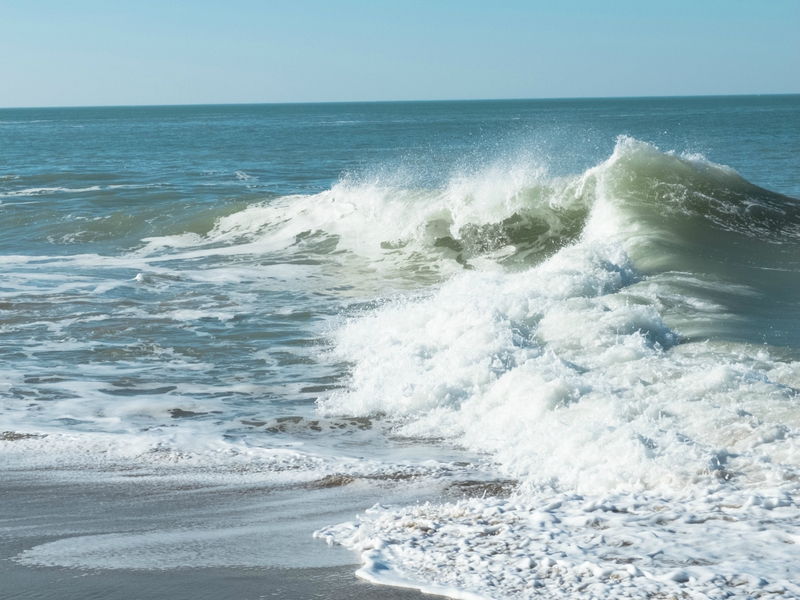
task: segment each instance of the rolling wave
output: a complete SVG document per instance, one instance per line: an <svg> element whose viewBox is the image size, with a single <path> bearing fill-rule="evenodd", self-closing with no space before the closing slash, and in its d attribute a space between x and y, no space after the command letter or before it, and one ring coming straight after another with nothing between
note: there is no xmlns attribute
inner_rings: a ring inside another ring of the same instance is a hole
<svg viewBox="0 0 800 600"><path fill-rule="evenodd" d="M473 268L492 263L513 268L534 266L565 247L587 237L612 237L626 242L636 264L646 272L693 267L688 257L700 254L732 256L738 250L751 259L756 245L766 261L791 268L796 265L787 251L800 243L800 205L796 200L752 185L730 168L712 163L699 156L664 153L645 143L623 136L610 159L575 177L551 177L545 169L530 166L494 167L475 174L454 176L446 185L433 189L398 184L389 180L343 180L325 192L308 196L287 196L256 203L217 219L213 227L194 239L182 235L156 236L146 239L145 253L189 246L216 248L222 253L254 253L283 250L319 255L346 253L362 256L376 268L389 264L402 270L404 260L414 267L424 258L432 267L452 275L453 268ZM736 267L747 261L740 258L731 264Z"/></svg>
<svg viewBox="0 0 800 600"><path fill-rule="evenodd" d="M335 333L334 357L351 365L350 384L318 401L322 414L383 418L403 437L441 440L489 456L506 476L521 482L512 499L483 499L392 509L376 507L357 522L323 529L314 535L362 552L364 564L358 575L375 582L409 586L452 597L575 597L591 584L609 597L680 595L683 584L707 598L799 593L787 558L797 539L797 483L800 478L800 384L797 251L800 211L796 200L753 186L730 169L696 156L677 156L625 137L608 160L575 178L547 187L523 186L495 214L497 218L460 225L452 212L444 213L451 238L466 247L473 231L491 231L514 247L499 258L488 248L478 248L465 263L481 267L454 276L419 299L400 299L353 318ZM524 213L531 223L547 222L552 247L526 243L540 229L531 224L526 241L515 246L507 223L520 224ZM530 263L525 269L496 268L511 256Z"/></svg>

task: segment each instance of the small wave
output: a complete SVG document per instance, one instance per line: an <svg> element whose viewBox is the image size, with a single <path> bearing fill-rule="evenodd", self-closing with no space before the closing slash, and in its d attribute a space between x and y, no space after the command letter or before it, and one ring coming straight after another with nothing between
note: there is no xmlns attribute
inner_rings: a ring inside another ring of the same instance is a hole
<svg viewBox="0 0 800 600"><path fill-rule="evenodd" d="M27 188L26 189L3 193L0 193L0 197L13 197L40 196L61 193L81 193L94 191L98 191L102 188L99 186L90 186L92 187L80 188L48 187Z"/></svg>

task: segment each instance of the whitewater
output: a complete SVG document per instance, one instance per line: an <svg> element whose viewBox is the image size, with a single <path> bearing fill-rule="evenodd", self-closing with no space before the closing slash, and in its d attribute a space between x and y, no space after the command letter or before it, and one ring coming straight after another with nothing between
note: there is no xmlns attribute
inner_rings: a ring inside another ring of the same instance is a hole
<svg viewBox="0 0 800 600"><path fill-rule="evenodd" d="M790 167L800 136L797 97L550 103L474 103L213 109L72 114L26 125L18 113L3 116L2 136L21 158L26 134L40 141L41 166L26 167L16 153L0 173L0 345L0 448L5 476L81 485L143 486L175 498L224 490L227 516L204 512L99 530L67 528L54 539L38 540L5 519L2 534L19 542L7 557L16 565L90 570L290 567L340 563L326 545L356 552L359 578L455 598L800 598L800 184ZM89 169L79 146L72 167L54 167L65 149L45 144L47 123L78 121L105 130L111 117L135 141L150 121L180 132L114 152ZM247 518L234 516L245 491L257 489L282 503L247 502ZM684 142L685 120L713 151ZM271 120L257 143L237 137ZM750 174L720 162L727 150ZM293 545L313 535L314 555ZM192 137L201 123L213 142ZM167 149L153 159L151 142ZM733 149L743 130L752 137Z"/></svg>
<svg viewBox="0 0 800 600"><path fill-rule="evenodd" d="M800 362L744 331L738 321L774 318L784 295L766 299L744 279L726 282L723 276L733 268L770 270L765 277L777 290L797 289L796 261L800 216L796 203L751 186L731 170L695 157L672 156L628 137L620 140L611 158L541 200L546 216L583 206L583 229L537 266L513 272L473 271L450 280L430 298L397 301L338 330L336 351L354 364L351 388L320 401L323 413L386 414L402 436L445 439L494 457L506 475L521 482L510 500L469 499L461 502L368 513L359 523L323 529L315 535L364 551L363 577L380 582L412 581L422 573L431 591L464 598L553 596L640 597L645 594L702 594L706 597L752 596L757 593L800 593L796 581L798 426L797 390ZM729 296L750 308L750 314L734 314ZM728 329L730 340L711 342L710 335ZM553 218L548 233L561 231L560 220ZM753 268L753 254L771 259ZM744 256L736 253L739 244L748 246Z"/></svg>

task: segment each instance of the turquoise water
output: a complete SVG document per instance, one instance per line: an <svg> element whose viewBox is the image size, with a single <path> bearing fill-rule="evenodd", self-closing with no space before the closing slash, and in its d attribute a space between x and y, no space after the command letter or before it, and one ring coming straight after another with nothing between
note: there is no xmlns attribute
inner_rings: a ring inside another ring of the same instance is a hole
<svg viewBox="0 0 800 600"><path fill-rule="evenodd" d="M14 468L180 469L209 478L219 471L283 473L280 485L301 485L333 476L346 487L359 478L440 478L444 471L466 478L515 480L518 502L541 503L644 493L640 506L686 507L687 495L710 495L697 514L713 514L743 494L790 512L798 508L800 348L800 96L754 97L41 109L0 110L0 420L6 463ZM738 548L734 568L712 556L701 557L706 571L670 578L685 548L662 564L648 564L655 578L632 576L632 590L669 591L669 585L724 588L743 573L775 586L797 574L760 547L762 560ZM490 569L470 580L456 562L443 563L439 580L417 568L414 556L395 552L389 533L381 568L361 574L377 581L436 582L444 588L524 597L524 584L488 584ZM571 582L539 572L553 597L574 592ZM534 565L545 565L547 549L530 553ZM745 530L762 517L738 514ZM330 540L353 545L336 532Z"/></svg>

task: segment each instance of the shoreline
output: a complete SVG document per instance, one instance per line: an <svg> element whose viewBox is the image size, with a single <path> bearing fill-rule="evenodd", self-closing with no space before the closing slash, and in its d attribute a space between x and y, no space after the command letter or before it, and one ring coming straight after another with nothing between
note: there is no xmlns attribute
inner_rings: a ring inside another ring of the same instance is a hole
<svg viewBox="0 0 800 600"><path fill-rule="evenodd" d="M244 600L267 598L279 600L309 600L315 598L365 600L414 600L424 597L420 591L369 583L355 576L353 566L286 569L247 569L225 568L180 569L164 571L105 570L101 571L72 569L55 567L30 567L13 562L4 556L0 573L3 586L0 596L3 600L44 598L75 599L101 598L105 600L159 600L165 598L172 600L215 600L225 598Z"/></svg>
<svg viewBox="0 0 800 600"><path fill-rule="evenodd" d="M284 490L244 484L240 488L203 486L183 490L173 482L70 479L68 471L48 472L3 471L0 500L4 508L0 523L0 599L56 598L66 600L96 598L107 600L147 599L194 600L229 598L303 600L312 598L367 600L410 600L423 597L420 590L373 584L357 577L359 555L340 546L331 546L311 535L320 524L349 518L372 502L378 493L397 497L398 489L344 490ZM203 566L180 566L187 559Z"/></svg>

